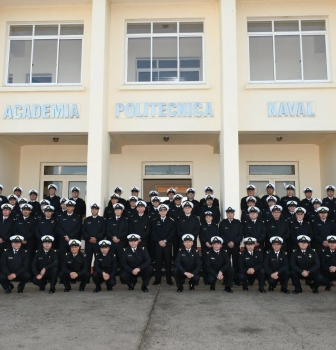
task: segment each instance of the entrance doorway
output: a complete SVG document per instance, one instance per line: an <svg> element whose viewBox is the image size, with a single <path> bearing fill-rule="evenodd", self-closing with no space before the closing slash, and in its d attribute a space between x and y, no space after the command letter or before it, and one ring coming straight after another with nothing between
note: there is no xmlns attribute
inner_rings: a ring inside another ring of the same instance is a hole
<svg viewBox="0 0 336 350"><path fill-rule="evenodd" d="M143 198L145 201L149 201L149 195L148 195L151 190L154 190L158 192L160 197L161 197L162 201L168 199L166 192L168 188L175 188L177 192L176 193L183 195L186 200L186 189L191 187L191 179L143 179Z"/></svg>

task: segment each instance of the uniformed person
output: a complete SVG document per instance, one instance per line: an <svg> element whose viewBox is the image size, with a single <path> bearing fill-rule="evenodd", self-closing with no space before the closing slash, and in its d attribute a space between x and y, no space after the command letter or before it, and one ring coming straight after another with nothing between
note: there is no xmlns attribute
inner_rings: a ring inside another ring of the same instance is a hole
<svg viewBox="0 0 336 350"><path fill-rule="evenodd" d="M213 205L219 208L219 200L212 195L215 194L214 193L214 189L210 186L206 186L204 189L205 195L205 197L200 199L200 207L202 208L203 205L206 205L206 200L205 198L209 195L211 195L214 197L213 200Z"/></svg>
<svg viewBox="0 0 336 350"><path fill-rule="evenodd" d="M127 201L123 198L121 196L123 192L123 191L122 187L119 186L115 187L115 188L113 192L119 195L119 200L118 202L122 204L123 204L124 208L127 204Z"/></svg>
<svg viewBox="0 0 336 350"><path fill-rule="evenodd" d="M329 209L329 217L330 219L334 219L335 214L336 210L336 198L334 197L335 187L336 186L331 185L327 185L325 188L325 189L327 193L327 197L323 198L322 203L322 205L328 207Z"/></svg>
<svg viewBox="0 0 336 350"><path fill-rule="evenodd" d="M94 254L98 254L100 252L98 242L102 240L106 235L106 223L105 219L99 215L100 206L96 203L90 204L91 212L91 216L86 217L83 222L82 227L82 236L85 241L85 252L89 268L91 267L92 259Z"/></svg>
<svg viewBox="0 0 336 350"><path fill-rule="evenodd" d="M123 249L123 253L121 259L120 265L121 269L120 278L129 286L129 290L133 290L137 282L137 278L141 276L142 278L142 283L141 290L144 292L148 292L148 287L149 281L152 275L153 269L151 265L151 260L147 250L145 247L138 247L140 240L140 236L136 234L131 234L127 236L129 242L129 246Z"/></svg>
<svg viewBox="0 0 336 350"><path fill-rule="evenodd" d="M167 215L173 219L175 223L175 229L176 231L176 226L179 219L184 213L182 205L183 196L181 194L177 194L173 197L174 201L169 207L169 211ZM180 240L176 232L174 236L173 247L173 254L175 260L177 253L180 246Z"/></svg>
<svg viewBox="0 0 336 350"><path fill-rule="evenodd" d="M323 277L319 271L320 267L320 262L317 254L314 249L309 247L310 237L305 235L299 235L297 238L299 248L293 250L290 260L291 278L295 288L292 294L297 294L302 293L300 279L304 279L308 282L313 293L317 294L319 286L323 281Z"/></svg>
<svg viewBox="0 0 336 350"><path fill-rule="evenodd" d="M163 202L163 204L167 204L170 208L171 203L172 205L174 200L173 198L176 193L176 189L172 188L170 188L166 191L168 198L168 199Z"/></svg>
<svg viewBox="0 0 336 350"><path fill-rule="evenodd" d="M209 283L207 279L206 266L206 260L207 252L211 250L212 248L211 242L211 238L215 236L219 236L219 232L218 225L212 222L213 218L212 216L212 212L208 211L209 212L205 212L205 219L206 223L202 224L200 230L200 237L202 256L201 258L202 262L202 267L204 284L208 286Z"/></svg>
<svg viewBox="0 0 336 350"><path fill-rule="evenodd" d="M10 237L12 236L13 226L15 222L15 219L11 216L11 212L13 208L10 204L6 203L5 203L1 205L0 227L0 258L5 248L10 248Z"/></svg>
<svg viewBox="0 0 336 350"><path fill-rule="evenodd" d="M313 190L311 187L305 187L303 190L303 192L305 196L305 198L300 201L299 205L307 210L306 211L307 215L309 215L313 210L312 196Z"/></svg>
<svg viewBox="0 0 336 350"><path fill-rule="evenodd" d="M143 200L143 199L139 197L140 189L138 187L134 186L130 189L131 195L133 197L135 197L139 200L137 201ZM129 206L129 200L127 203L127 206Z"/></svg>
<svg viewBox="0 0 336 350"><path fill-rule="evenodd" d="M35 216L36 219L39 220L40 220L45 217L44 212L44 207L48 205L49 207L50 203L48 200L44 199L43 199L39 202L40 206L40 210Z"/></svg>
<svg viewBox="0 0 336 350"><path fill-rule="evenodd" d="M221 221L219 225L219 235L223 240L223 247L227 252L231 260L232 258L232 263L234 270L234 284L240 285L238 273L238 263L240 247L241 242L243 238L243 228L240 221L234 218L235 212L235 208L230 206L225 209L226 214L226 218Z"/></svg>
<svg viewBox="0 0 336 350"><path fill-rule="evenodd" d="M60 200L60 205L58 211L54 211L54 218L57 220L59 220L61 216L65 214L66 212L66 203L69 199L65 197L62 197Z"/></svg>
<svg viewBox="0 0 336 350"><path fill-rule="evenodd" d="M4 290L6 294L10 294L14 286L12 283L13 281L19 282L18 287L18 293L23 293L26 282L28 282L31 276L30 271L30 263L28 255L26 251L22 247L22 243L25 238L17 234L16 236L10 236L11 246L9 249L5 249L1 257L0 264L0 283Z"/></svg>
<svg viewBox="0 0 336 350"><path fill-rule="evenodd" d="M213 291L215 290L215 285L217 280L221 281L225 286L225 292L232 293L234 270L231 264L229 257L226 250L222 249L223 240L220 236L216 236L211 238L212 249L207 252L206 259L206 267L207 279L210 285L210 290Z"/></svg>
<svg viewBox="0 0 336 350"><path fill-rule="evenodd" d="M290 293L287 288L290 275L289 265L287 252L282 250L282 245L284 241L282 237L276 236L269 238L269 240L272 245L271 250L267 251L265 256L264 263L264 267L266 278L269 284L269 291L273 291L279 281L281 287L281 292L288 294Z"/></svg>
<svg viewBox="0 0 336 350"><path fill-rule="evenodd" d="M79 288L79 291L84 291L86 285L90 277L89 267L87 261L86 256L80 250L81 245L81 241L74 239L70 239L68 243L70 247L70 252L66 253L61 266L61 270L59 276L65 287L64 292L70 292L71 288L70 282L81 281Z"/></svg>
<svg viewBox="0 0 336 350"><path fill-rule="evenodd" d="M275 189L275 185L271 183L269 183L265 185L266 193L265 195L261 197L261 206L263 206L259 209L267 209L268 207L267 202L267 198L270 196L274 197L278 200L276 202L279 204L281 200L280 199L277 195L274 194Z"/></svg>
<svg viewBox="0 0 336 350"><path fill-rule="evenodd" d="M243 252L239 252L239 262L238 260L239 268L239 278L242 284L244 292L248 290L248 285L252 286L257 277L259 284L259 293L265 293L264 287L265 281L265 271L263 268L263 254L262 249L256 247L257 240L253 237L245 237L244 240L245 248Z"/></svg>
<svg viewBox="0 0 336 350"><path fill-rule="evenodd" d="M39 249L42 248L42 237L45 236L53 237L54 238L53 243L53 248L58 249L59 243L59 236L57 233L57 221L53 216L54 211L54 207L49 205L46 205L43 210L44 218L41 219L36 221L35 236L36 238L39 242Z"/></svg>
<svg viewBox="0 0 336 350"><path fill-rule="evenodd" d="M241 215L241 222L244 223L249 220L249 213L248 209L251 207L255 207L257 202L257 199L253 196L248 196L250 197L246 197L246 201L247 207L246 209L242 210ZM259 216L258 214L258 219L262 220L262 214Z"/></svg>
<svg viewBox="0 0 336 350"><path fill-rule="evenodd" d="M187 200L193 204L192 213L190 214L197 216L201 215L200 214L200 203L199 201L195 199L196 190L193 188L188 188L186 191Z"/></svg>
<svg viewBox="0 0 336 350"><path fill-rule="evenodd" d="M55 293L55 288L57 281L59 270L59 259L57 250L52 249L52 245L54 241L54 237L46 235L41 238L42 248L36 251L34 255L32 263L33 283L38 286L40 291L44 291L49 280L50 286L49 294Z"/></svg>
<svg viewBox="0 0 336 350"><path fill-rule="evenodd" d="M295 211L298 205L298 202L294 201L288 201L286 204L287 211L284 207L283 209L283 213L282 214L283 218L287 221L290 226L296 219Z"/></svg>
<svg viewBox="0 0 336 350"><path fill-rule="evenodd" d="M153 196L151 199L151 204L149 207L146 202L147 208L146 206L146 211L151 220L152 220L160 216L159 214L159 210L158 209L161 202L161 198L157 196Z"/></svg>
<svg viewBox="0 0 336 350"><path fill-rule="evenodd" d="M285 212L288 209L287 202L294 201L298 204L297 205L300 203L300 199L298 197L294 196L295 190L295 186L290 184L285 186L286 194L286 196L283 196L281 199L281 203L278 204L281 204Z"/></svg>
<svg viewBox="0 0 336 350"><path fill-rule="evenodd" d="M266 250L271 250L271 245L270 238L275 236L279 237L283 240L281 249L286 252L288 252L288 246L290 238L290 230L287 221L282 218L282 212L283 208L279 205L273 205L270 209L272 214L272 218L265 224L266 230L266 240L265 242Z"/></svg>
<svg viewBox="0 0 336 350"><path fill-rule="evenodd" d="M174 276L176 282L177 288L177 292L183 292L183 285L186 279L189 279L189 290L194 290L194 286L198 284L200 278L201 262L198 251L193 247L193 243L196 237L190 234L186 234L182 236L184 248L180 248L175 261Z"/></svg>
<svg viewBox="0 0 336 350"><path fill-rule="evenodd" d="M205 199L205 204L201 206L200 215L200 220L201 224L205 223L205 214L203 214L207 211L211 211L213 216L213 221L215 224L219 224L220 220L220 212L219 207L217 207L214 203L214 199L215 199L213 195L208 194L204 199Z"/></svg>
<svg viewBox="0 0 336 350"><path fill-rule="evenodd" d="M256 187L255 185L251 184L246 187L247 194L248 195L242 198L241 199L241 204L240 202L241 210L242 211L247 209L247 203L246 198L250 197L254 197L256 198L256 202L255 207L256 205L259 209L260 208L262 207L262 203L260 198L259 197L255 195Z"/></svg>
<svg viewBox="0 0 336 350"><path fill-rule="evenodd" d="M32 189L28 192L30 199L28 202L32 207L32 210L31 215L35 217L41 210L39 202L38 203L37 198L39 194L38 190Z"/></svg>
<svg viewBox="0 0 336 350"><path fill-rule="evenodd" d="M330 291L331 290L332 282L336 280L336 252L335 254L336 246L336 237L335 235L331 235L327 237L328 245L323 251L321 255L321 269L323 274L325 278L325 285L326 285L325 289L326 291Z"/></svg>
<svg viewBox="0 0 336 350"><path fill-rule="evenodd" d="M23 189L19 186L17 186L13 188L13 193L16 197L17 195L17 198L20 198L23 192Z"/></svg>
<svg viewBox="0 0 336 350"><path fill-rule="evenodd" d="M81 219L78 215L74 213L75 202L69 199L66 203L67 212L58 220L57 229L60 241L59 247L60 259L60 263L62 267L66 252L69 250L69 244L70 240L81 240L81 229L82 223Z"/></svg>
<svg viewBox="0 0 336 350"><path fill-rule="evenodd" d="M60 206L60 197L56 195L56 192L58 189L57 185L53 184L49 184L48 187L49 195L44 198L49 201L49 205L52 205L55 209L57 212Z"/></svg>
<svg viewBox="0 0 336 350"><path fill-rule="evenodd" d="M270 220L273 218L272 213L270 209L272 206L276 205L277 201L277 198L273 196L268 196L266 200L267 204L267 208L262 209L262 220L263 220L265 224Z"/></svg>
<svg viewBox="0 0 336 350"><path fill-rule="evenodd" d="M7 197L2 194L4 187L1 183L0 185L0 197L2 201L1 203L4 204L8 202Z"/></svg>
<svg viewBox="0 0 336 350"><path fill-rule="evenodd" d="M101 285L104 281L108 291L112 291L113 287L116 285L116 281L115 277L117 270L117 263L116 254L112 254L110 251L111 243L108 239L99 241L100 252L96 253L95 258L94 267L94 271L92 275L92 279L96 286L93 292L97 293L101 291Z"/></svg>
<svg viewBox="0 0 336 350"><path fill-rule="evenodd" d="M199 235L200 229L200 223L198 219L195 215L192 214L193 207L193 203L187 200L182 203L182 206L184 214L179 217L176 224L177 231L177 235L180 241L180 243L179 247L182 248L183 244L182 236L183 237L186 233L190 234L194 237L193 244L193 248L197 249L197 239Z"/></svg>
<svg viewBox="0 0 336 350"><path fill-rule="evenodd" d="M85 201L81 198L79 197L80 189L79 187L75 186L71 188L72 198L68 198L71 200L75 201L76 204L75 207L74 213L80 216L81 218L86 215L86 205Z"/></svg>
<svg viewBox="0 0 336 350"><path fill-rule="evenodd" d="M114 193L112 193L110 197L110 200L107 206L104 211L104 215L103 215L106 220L107 220L115 215L113 206L119 202L119 200L120 196L118 194Z"/></svg>
<svg viewBox="0 0 336 350"><path fill-rule="evenodd" d="M136 203L138 202L138 198L135 196L131 196L128 198L127 205L125 208L125 216L129 219L137 213L136 208Z"/></svg>
<svg viewBox="0 0 336 350"><path fill-rule="evenodd" d="M313 235L312 243L318 254L321 258L322 249L328 248L328 241L326 237L336 235L336 227L334 221L328 218L329 208L324 206L320 207L316 210L319 216L317 220L312 223Z"/></svg>
<svg viewBox="0 0 336 350"><path fill-rule="evenodd" d="M152 228L151 237L155 244L155 281L152 283L155 285L161 284L162 272L162 259L165 263L166 277L166 281L168 285L173 285L171 276L172 260L172 246L176 235L175 231L175 227L174 220L170 217L167 216L167 214L169 209L167 205L161 204L159 208L160 217L153 220L152 224Z"/></svg>
<svg viewBox="0 0 336 350"><path fill-rule="evenodd" d="M20 207L18 203L18 198L16 195L12 194L11 194L6 198L8 199L8 203L12 206L11 216L15 219L16 219L21 216L21 212Z"/></svg>
<svg viewBox="0 0 336 350"><path fill-rule="evenodd" d="M146 202L148 211L151 208L152 204L152 198L154 197L158 197L159 195L160 194L156 191L154 190L150 190L152 191L149 191L149 202Z"/></svg>
<svg viewBox="0 0 336 350"><path fill-rule="evenodd" d="M312 198L313 209L307 217L307 221L311 223L311 224L316 220L320 217L319 216L316 210L320 207L322 206L322 199L318 198L314 198L313 200Z"/></svg>
<svg viewBox="0 0 336 350"><path fill-rule="evenodd" d="M252 237L256 239L255 244L254 242L255 247L257 247L263 249L264 247L264 243L266 236L266 231L265 226L262 220L258 220L258 216L260 212L259 208L255 207L249 207L248 211L249 213L249 218L243 225L243 234L245 238L248 237Z"/></svg>
<svg viewBox="0 0 336 350"><path fill-rule="evenodd" d="M124 205L120 203L113 204L114 215L107 220L106 225L106 233L107 239L111 241L111 254L117 254L119 260L123 249L127 246L128 224L128 219L122 215L124 209Z"/></svg>
<svg viewBox="0 0 336 350"><path fill-rule="evenodd" d="M297 246L297 237L303 235L308 236L312 241L313 236L313 232L310 223L303 219L306 212L304 208L298 206L295 210L295 219L290 225L291 244L293 248L292 250L296 248Z"/></svg>

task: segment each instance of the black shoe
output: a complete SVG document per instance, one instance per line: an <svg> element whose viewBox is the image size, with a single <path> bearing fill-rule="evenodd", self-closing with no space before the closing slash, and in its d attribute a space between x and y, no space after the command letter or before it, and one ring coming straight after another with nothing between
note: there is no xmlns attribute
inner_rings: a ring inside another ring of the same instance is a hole
<svg viewBox="0 0 336 350"><path fill-rule="evenodd" d="M241 286L241 282L237 281L233 283L236 284L234 285Z"/></svg>
<svg viewBox="0 0 336 350"><path fill-rule="evenodd" d="M95 288L93 291L93 293L97 293L101 291L101 288Z"/></svg>
<svg viewBox="0 0 336 350"><path fill-rule="evenodd" d="M325 291L331 291L331 286L326 286L325 289Z"/></svg>
<svg viewBox="0 0 336 350"><path fill-rule="evenodd" d="M60 279L59 284L64 284L63 281L62 282Z"/></svg>
<svg viewBox="0 0 336 350"><path fill-rule="evenodd" d="M233 293L233 290L229 287L225 287L225 291L229 293Z"/></svg>
<svg viewBox="0 0 336 350"><path fill-rule="evenodd" d="M167 281L167 284L171 286L175 285L174 284L172 281Z"/></svg>
<svg viewBox="0 0 336 350"><path fill-rule="evenodd" d="M71 280L70 283L72 284L76 284L76 280Z"/></svg>
<svg viewBox="0 0 336 350"><path fill-rule="evenodd" d="M259 292L261 293L265 293L267 292L263 289L259 289Z"/></svg>
<svg viewBox="0 0 336 350"><path fill-rule="evenodd" d="M286 288L281 288L281 292L286 294L290 294L289 290Z"/></svg>
<svg viewBox="0 0 336 350"><path fill-rule="evenodd" d="M11 290L14 289L14 286L11 282L9 287Z"/></svg>
<svg viewBox="0 0 336 350"><path fill-rule="evenodd" d="M193 284L191 283L189 283L189 290L194 290L195 289Z"/></svg>
<svg viewBox="0 0 336 350"><path fill-rule="evenodd" d="M18 293L23 293L23 289L22 288L18 288Z"/></svg>
<svg viewBox="0 0 336 350"><path fill-rule="evenodd" d="M132 283L130 286L129 284L129 290L134 290L134 287Z"/></svg>
<svg viewBox="0 0 336 350"><path fill-rule="evenodd" d="M177 290L177 292L183 292L183 287L179 287Z"/></svg>
<svg viewBox="0 0 336 350"><path fill-rule="evenodd" d="M146 285L142 285L141 290L144 292L148 292L148 289Z"/></svg>
<svg viewBox="0 0 336 350"><path fill-rule="evenodd" d="M211 291L215 291L215 285L211 285L210 288Z"/></svg>
<svg viewBox="0 0 336 350"><path fill-rule="evenodd" d="M79 287L79 291L82 292L84 291L84 288L83 287Z"/></svg>
<svg viewBox="0 0 336 350"><path fill-rule="evenodd" d="M255 281L252 281L248 283L249 286L253 286L254 282Z"/></svg>
<svg viewBox="0 0 336 350"><path fill-rule="evenodd" d="M11 288L7 288L9 289L5 290L5 294L10 294L12 289Z"/></svg>
<svg viewBox="0 0 336 350"><path fill-rule="evenodd" d="M45 287L41 287L40 286L39 291L44 291L45 289Z"/></svg>
<svg viewBox="0 0 336 350"><path fill-rule="evenodd" d="M318 288L315 288L312 290L314 294L319 294Z"/></svg>
<svg viewBox="0 0 336 350"><path fill-rule="evenodd" d="M49 292L49 294L54 294L55 293L55 289L50 289Z"/></svg>
<svg viewBox="0 0 336 350"><path fill-rule="evenodd" d="M248 291L248 287L243 287L243 291Z"/></svg>
<svg viewBox="0 0 336 350"><path fill-rule="evenodd" d="M65 287L64 292L68 292L72 289L70 288L66 288Z"/></svg>
<svg viewBox="0 0 336 350"><path fill-rule="evenodd" d="M296 290L296 289L291 293L296 294L302 293L302 289Z"/></svg>
<svg viewBox="0 0 336 350"><path fill-rule="evenodd" d="M269 286L268 290L272 292L274 291L274 286L273 285L269 285Z"/></svg>
<svg viewBox="0 0 336 350"><path fill-rule="evenodd" d="M107 287L107 291L112 291L114 289L111 287Z"/></svg>
<svg viewBox="0 0 336 350"><path fill-rule="evenodd" d="M160 285L161 283L161 281L156 280L151 284L154 285Z"/></svg>
<svg viewBox="0 0 336 350"><path fill-rule="evenodd" d="M315 283L310 283L309 286L313 291L315 289L314 284Z"/></svg>

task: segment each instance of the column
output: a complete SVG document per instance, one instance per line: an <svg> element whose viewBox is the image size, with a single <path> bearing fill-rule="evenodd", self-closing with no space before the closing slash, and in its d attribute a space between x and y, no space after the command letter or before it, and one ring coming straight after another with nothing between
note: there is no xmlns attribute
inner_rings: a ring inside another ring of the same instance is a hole
<svg viewBox="0 0 336 350"><path fill-rule="evenodd" d="M221 66L222 72L221 76L222 84L221 96L222 102L222 121L220 137L220 153L221 171L220 175L221 189L221 199L222 211L227 206L233 206L239 211L240 200L239 191L239 155L238 132L237 77L237 46L236 23L236 0L220 0L221 48Z"/></svg>
<svg viewBox="0 0 336 350"><path fill-rule="evenodd" d="M90 96L89 119L88 146L87 165L88 165L87 180L87 204L96 202L102 206L101 211L101 215L107 202L109 187L110 140L108 133L108 69L110 13L110 0L92 0L92 19L91 42L90 79ZM88 204L87 215L91 212Z"/></svg>

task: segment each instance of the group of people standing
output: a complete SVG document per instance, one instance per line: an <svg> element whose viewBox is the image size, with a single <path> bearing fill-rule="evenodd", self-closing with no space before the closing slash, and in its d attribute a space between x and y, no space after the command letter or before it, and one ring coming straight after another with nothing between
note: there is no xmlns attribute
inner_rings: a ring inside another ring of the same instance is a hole
<svg viewBox="0 0 336 350"><path fill-rule="evenodd" d="M80 281L79 290L83 291L91 276L95 286L94 292L100 292L104 282L108 291L116 284L116 275L119 269L120 280L133 290L138 278L142 277L141 289L146 292L154 270L154 285L161 284L164 264L166 283L172 286L174 277L178 292L182 292L185 279L189 280L189 289L193 290L198 285L202 271L204 283L210 286L210 290L215 290L216 281L222 281L227 293L232 293L233 284L241 285L244 291L258 279L260 293L265 293L265 279L269 284L268 291L273 291L279 282L283 293L288 294L288 279L292 278L295 294L302 292L300 279L304 278L315 294L322 283L329 292L336 275L336 259L334 253L336 246L336 228L332 219L336 209L335 186L326 186L327 197L323 199L312 198L312 188L304 188L305 198L301 200L294 196L295 187L291 185L286 186L287 196L280 198L274 195L275 186L271 184L266 185L266 194L261 198L254 195L256 188L252 185L247 186L247 196L241 199L241 221L235 218L235 208L228 206L225 210L225 218L221 219L218 199L213 196L213 187L205 187L205 196L199 202L195 198L196 191L192 187L186 190L186 200L172 188L167 190L168 199L163 202L156 191L149 191L150 202L139 199L139 188L133 187L128 201L122 198L122 188L116 186L102 217L99 215L100 205L96 203L90 205L91 215L85 218L86 206L85 201L79 197L80 189L76 187L71 188L72 198L61 198L56 195L57 185L48 185L49 197L37 202L38 190L29 191L30 200L23 198L21 187L15 187L12 194L6 197L2 196L3 185L0 185L1 212L0 225L0 282L7 294L13 290L13 281L19 281L18 292L22 292L26 282L30 280L43 291L50 281L49 293L54 294L58 277L64 285L64 291L69 292L73 283ZM85 253L81 252L82 241L85 241ZM201 255L197 246L198 239L201 246ZM240 249L243 241L246 248Z"/></svg>

